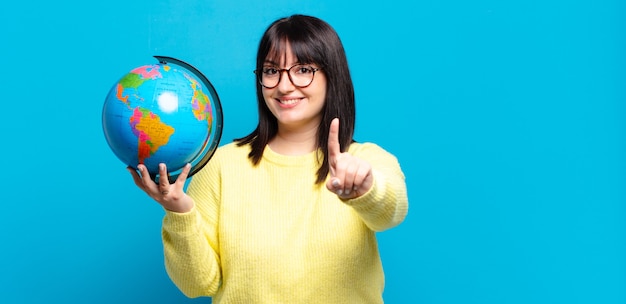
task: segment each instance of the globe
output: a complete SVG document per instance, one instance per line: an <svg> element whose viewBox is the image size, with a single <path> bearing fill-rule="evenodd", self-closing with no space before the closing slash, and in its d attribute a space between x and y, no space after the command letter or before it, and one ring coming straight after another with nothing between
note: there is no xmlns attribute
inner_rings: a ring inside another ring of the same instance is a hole
<svg viewBox="0 0 626 304"><path fill-rule="evenodd" d="M190 177L198 171L210 160L221 139L223 115L219 98L213 86L203 74L192 66L180 60L170 57L156 56L158 63L143 65L132 69L115 82L106 96L102 113L102 126L107 143L117 158L130 167L137 168L138 164L144 164L153 180L158 182L159 178L159 163L166 163L170 182L174 182L186 164L191 164Z"/></svg>

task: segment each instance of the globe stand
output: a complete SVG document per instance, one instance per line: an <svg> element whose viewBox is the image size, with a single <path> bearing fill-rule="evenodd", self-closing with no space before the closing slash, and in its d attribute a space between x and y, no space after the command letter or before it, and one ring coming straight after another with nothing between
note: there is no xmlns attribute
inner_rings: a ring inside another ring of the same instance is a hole
<svg viewBox="0 0 626 304"><path fill-rule="evenodd" d="M201 80L204 85L209 91L210 95L213 97L212 104L214 107L213 115L215 123L215 127L211 130L214 132L213 140L204 146L198 155L190 162L192 167L187 177L191 177L205 166L211 158L215 152L221 139L223 127L223 116L221 104L217 92L208 79L198 69L187 63L171 57L163 56L153 56L162 64L166 64L171 63L182 67L191 72ZM168 179L170 183L174 183L180 174L179 172L173 175L168 175ZM157 183L159 182L160 174L150 174L151 179Z"/></svg>

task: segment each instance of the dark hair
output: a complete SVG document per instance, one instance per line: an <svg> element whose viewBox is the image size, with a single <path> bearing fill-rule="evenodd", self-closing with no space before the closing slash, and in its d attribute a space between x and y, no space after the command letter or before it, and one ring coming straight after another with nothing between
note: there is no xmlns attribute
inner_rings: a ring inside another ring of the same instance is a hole
<svg viewBox="0 0 626 304"><path fill-rule="evenodd" d="M317 136L317 145L323 153L323 159L317 171L316 184L324 181L329 173L328 156L328 134L332 119L339 118L340 122L339 137L341 152L345 151L353 141L355 121L355 101L354 90L343 45L335 30L326 22L315 17L300 15L293 15L275 21L266 30L260 41L257 54L256 65L257 70L261 69L266 59L280 58L285 52L285 47L288 42L292 51L298 62L307 63L313 63L320 66L327 79L327 88L325 102ZM259 121L255 130L247 136L235 140L239 146L251 144L251 151L248 156L255 165L260 162L265 148L269 141L277 134L278 128L277 120L270 111L264 100L260 83L255 79Z"/></svg>

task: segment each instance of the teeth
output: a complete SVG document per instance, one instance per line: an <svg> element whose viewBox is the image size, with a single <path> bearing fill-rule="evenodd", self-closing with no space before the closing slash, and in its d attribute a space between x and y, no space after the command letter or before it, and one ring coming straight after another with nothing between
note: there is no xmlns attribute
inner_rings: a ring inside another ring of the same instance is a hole
<svg viewBox="0 0 626 304"><path fill-rule="evenodd" d="M281 100L280 102L283 104L289 105L297 103L300 100L298 99L292 99L288 100Z"/></svg>

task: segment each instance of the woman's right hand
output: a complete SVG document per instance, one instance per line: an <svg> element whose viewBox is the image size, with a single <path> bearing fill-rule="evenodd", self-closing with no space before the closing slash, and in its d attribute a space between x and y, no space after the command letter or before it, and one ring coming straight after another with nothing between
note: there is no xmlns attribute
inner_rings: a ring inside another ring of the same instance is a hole
<svg viewBox="0 0 626 304"><path fill-rule="evenodd" d="M184 213L191 211L194 205L193 200L185 193L183 188L187 177L191 169L190 163L185 166L175 182L170 185L168 178L158 178L160 179L158 184L153 181L145 165L139 164L137 168L139 172L130 167L126 168L131 174L136 185L166 209L173 212ZM159 175L162 177L168 177L166 165L162 163L159 166Z"/></svg>

